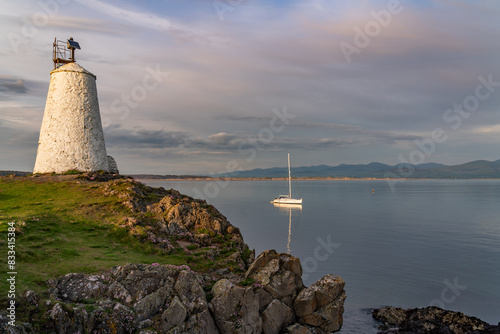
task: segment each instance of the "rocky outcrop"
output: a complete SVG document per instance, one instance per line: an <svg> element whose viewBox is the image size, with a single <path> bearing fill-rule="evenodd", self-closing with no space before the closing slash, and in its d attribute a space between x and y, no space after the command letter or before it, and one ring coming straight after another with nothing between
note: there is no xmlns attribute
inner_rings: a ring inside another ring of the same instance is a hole
<svg viewBox="0 0 500 334"><path fill-rule="evenodd" d="M192 272L188 266L132 264L114 267L111 271L94 274L71 273L50 281L50 299L42 300L33 292L27 292L24 297L26 303L43 318L43 331L61 334L72 333L185 333L206 334L255 333L276 334L281 333L300 334L320 334L338 331L342 323L343 301L345 297L342 279L332 275L326 276L308 288L304 287L301 278L302 271L299 259L270 250L261 254L251 265L243 281Z"/></svg>
<svg viewBox="0 0 500 334"><path fill-rule="evenodd" d="M340 330L342 326L344 307L343 307L346 296L344 290L345 282L341 277L329 274L318 281L309 287L301 291L294 302L294 308L298 317L299 323L318 327L327 332L332 332Z"/></svg>
<svg viewBox="0 0 500 334"><path fill-rule="evenodd" d="M464 334L500 334L500 322L498 326L493 326L477 318L468 316L462 313L442 309L434 306L417 309L406 309L391 307L387 306L379 309L375 309L372 314L375 319L383 323L380 327L379 334L392 333L409 333L418 334L423 333Z"/></svg>
<svg viewBox="0 0 500 334"><path fill-rule="evenodd" d="M131 333L135 330L153 327L160 333L177 332L202 333L216 333L217 329L211 315L203 286L205 278L193 272L186 266L132 264L113 268L112 270L98 275L78 274L68 274L50 282L52 286L50 291L52 298L58 301L48 312L49 327L54 329L56 333L95 332Z"/></svg>
<svg viewBox="0 0 500 334"><path fill-rule="evenodd" d="M210 306L220 333L236 333L240 331L244 333L262 333L262 320L259 314L259 297L255 292L253 287L244 287L238 286L225 279L217 282L212 289L213 299L210 304Z"/></svg>
<svg viewBox="0 0 500 334"><path fill-rule="evenodd" d="M246 279L250 279L260 283L264 288L273 298L281 301L285 304L291 307L294 300L298 294L304 287L302 280L302 270L299 259L285 253L278 254L273 250L269 250L262 253L249 268L245 276Z"/></svg>
<svg viewBox="0 0 500 334"><path fill-rule="evenodd" d="M295 318L293 311L290 307L275 298L266 308L262 314L263 330L262 332L267 334L274 333L279 333L286 327L294 322Z"/></svg>
<svg viewBox="0 0 500 334"><path fill-rule="evenodd" d="M119 174L118 166L117 165L116 161L113 157L108 155L107 158L109 170L109 172L115 174Z"/></svg>
<svg viewBox="0 0 500 334"><path fill-rule="evenodd" d="M243 244L243 239L238 228L231 225L223 215L212 206L201 200L194 200L183 196L175 190L171 190L169 195L165 196L158 202L146 206L146 212L150 213L159 219L158 226L158 232L165 232L176 235L190 233L198 234L193 238L197 239L206 246L210 244L209 238L204 237L203 234L208 235L222 235L220 236L230 235L233 240Z"/></svg>
<svg viewBox="0 0 500 334"><path fill-rule="evenodd" d="M228 246L235 250L228 257L226 262L233 262L234 266L246 268L254 261L254 255L245 243L239 229L231 224L216 208L205 201L191 198L173 189L167 190L163 188L152 188L131 179L123 178L108 181L105 187L107 194L120 197L124 205L130 209L132 214L128 217L123 218L121 226L128 229L130 234L143 241L149 242L166 253L172 253L175 248L198 247L205 247L206 259L213 260L221 254L216 250ZM212 246L216 249L207 249Z"/></svg>

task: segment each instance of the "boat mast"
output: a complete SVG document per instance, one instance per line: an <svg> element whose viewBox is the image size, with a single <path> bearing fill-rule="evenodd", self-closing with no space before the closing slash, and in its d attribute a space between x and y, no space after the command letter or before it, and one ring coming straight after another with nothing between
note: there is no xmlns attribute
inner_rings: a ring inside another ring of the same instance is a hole
<svg viewBox="0 0 500 334"><path fill-rule="evenodd" d="M291 179L290 162L290 155L288 152L288 164L289 180L289 196L290 200L292 198L291 193Z"/></svg>

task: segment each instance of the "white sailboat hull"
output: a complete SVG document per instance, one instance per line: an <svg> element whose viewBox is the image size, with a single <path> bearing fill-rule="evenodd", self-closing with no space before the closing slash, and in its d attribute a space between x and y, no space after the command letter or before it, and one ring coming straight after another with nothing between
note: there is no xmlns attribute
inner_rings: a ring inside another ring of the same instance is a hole
<svg viewBox="0 0 500 334"><path fill-rule="evenodd" d="M286 204L302 204L302 197L301 199L285 198L277 198L273 200L273 203Z"/></svg>

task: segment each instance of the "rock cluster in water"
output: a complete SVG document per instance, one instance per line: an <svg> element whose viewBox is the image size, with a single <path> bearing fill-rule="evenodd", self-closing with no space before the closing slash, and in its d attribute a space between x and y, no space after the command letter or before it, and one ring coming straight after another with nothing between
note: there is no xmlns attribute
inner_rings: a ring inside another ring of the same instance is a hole
<svg viewBox="0 0 500 334"><path fill-rule="evenodd" d="M444 334L500 334L500 322L497 326L491 325L475 317L467 316L462 313L446 310L436 307L432 307L409 309L405 309L387 306L379 309L375 309L372 314L375 319L383 323L378 334L400 333L427 334L427 333Z"/></svg>

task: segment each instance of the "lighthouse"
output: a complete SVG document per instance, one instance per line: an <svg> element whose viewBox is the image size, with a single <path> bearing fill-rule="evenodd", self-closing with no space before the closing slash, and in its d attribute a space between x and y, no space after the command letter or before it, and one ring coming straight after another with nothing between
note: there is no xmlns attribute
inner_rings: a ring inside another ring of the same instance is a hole
<svg viewBox="0 0 500 334"><path fill-rule="evenodd" d="M76 63L74 55L76 49L80 49L80 45L71 38L65 43L56 39L54 43L54 70L50 73L51 78L40 133L37 155L33 173L63 173L69 170L75 170L83 172L99 171L99 170L118 173L115 160L107 155L98 101L96 82L96 76Z"/></svg>

